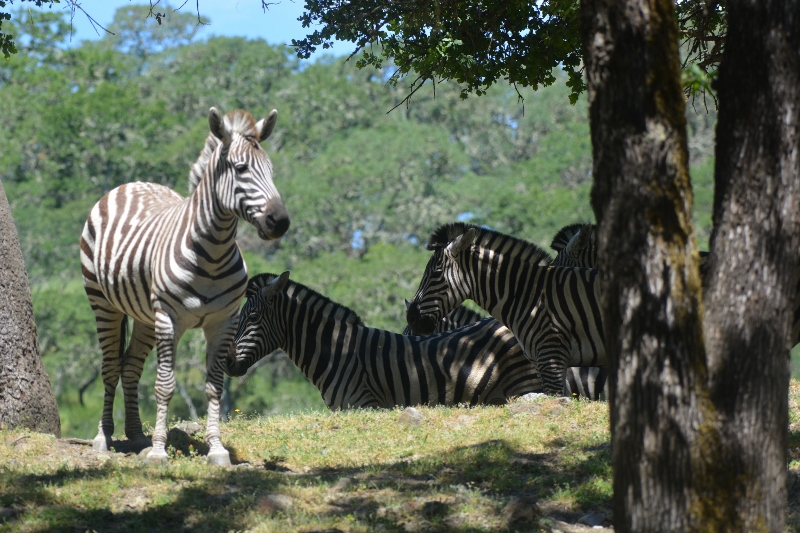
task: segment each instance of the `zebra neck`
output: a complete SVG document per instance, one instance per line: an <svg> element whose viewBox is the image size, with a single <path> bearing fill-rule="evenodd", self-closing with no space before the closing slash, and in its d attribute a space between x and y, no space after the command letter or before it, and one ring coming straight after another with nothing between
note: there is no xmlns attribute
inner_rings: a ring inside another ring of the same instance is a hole
<svg viewBox="0 0 800 533"><path fill-rule="evenodd" d="M530 320L531 316L539 315L543 288L541 272L545 270L546 266L530 261L519 248L513 247L499 252L490 248L480 247L477 252L475 261L470 261L468 275L471 279L472 293L469 297L477 304L506 326L513 330Z"/></svg>
<svg viewBox="0 0 800 533"><path fill-rule="evenodd" d="M305 291L296 289L281 302L284 307L282 315L287 317L286 336L283 349L306 376L322 393L326 397L326 379L336 373L337 369L350 366L354 361L354 354L348 349L347 341L356 335L355 329L359 327L346 318L351 312L344 307Z"/></svg>
<svg viewBox="0 0 800 533"><path fill-rule="evenodd" d="M221 154L221 148L217 148L211 156L208 162L202 179L192 193L189 200L190 208L193 212L189 219L193 221L192 226L192 237L204 240L206 249L209 246L218 248L217 254L211 254L219 258L219 254L229 253L229 248L234 247L238 223L237 215L225 208L218 195L218 191L225 188L218 182L224 178L223 164L220 160Z"/></svg>

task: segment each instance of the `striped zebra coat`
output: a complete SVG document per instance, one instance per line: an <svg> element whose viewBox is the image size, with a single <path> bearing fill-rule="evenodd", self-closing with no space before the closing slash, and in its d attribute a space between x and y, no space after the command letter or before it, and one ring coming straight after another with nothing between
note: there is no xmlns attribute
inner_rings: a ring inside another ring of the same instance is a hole
<svg viewBox="0 0 800 533"><path fill-rule="evenodd" d="M573 224L564 227L555 235L550 246L557 254L551 265L585 268L597 268L597 252L595 244L595 226L591 224ZM569 367L567 373L566 394L578 397L586 397L596 400L608 400L608 371L606 367Z"/></svg>
<svg viewBox="0 0 800 533"><path fill-rule="evenodd" d="M429 261L416 294L407 312L407 321L415 333L424 334L433 331L438 321L466 299L471 299L510 329L540 371L546 393L563 394L566 369L570 366L606 366L596 270L561 267L541 264L546 252L528 242L472 225L453 223L439 228L432 236L428 246L434 253Z"/></svg>
<svg viewBox="0 0 800 533"><path fill-rule="evenodd" d="M564 395L569 397L608 401L607 380L608 373L606 367L567 367L566 378L564 385ZM509 329L493 318L485 319L479 314L463 306L458 306L441 320L440 320L434 332L439 333L462 327L483 320L488 321L483 333L492 336L513 336ZM514 341L501 344L501 346L506 352L496 354L497 357L506 358L526 357L518 341L514 336ZM407 335L412 335L411 328L407 325L403 333ZM529 361L532 368L529 372L536 372L535 365ZM407 309L411 303L406 302Z"/></svg>
<svg viewBox="0 0 800 533"><path fill-rule="evenodd" d="M147 462L166 462L167 407L175 388L174 359L177 342L188 328L203 328L207 344L207 369L206 392L209 404L206 440L210 447L208 461L217 464L230 464L229 455L221 443L219 425L219 400L222 393L224 358L237 324L239 306L247 284L246 266L235 241L238 217L251 223L263 239L279 239L289 227L289 217L272 179L272 164L260 145L272 132L278 114L274 111L257 123L246 111L235 111L222 117L214 107L209 112L210 132L204 148L190 175L192 192L188 199L161 185L137 182L123 185L106 194L90 211L80 242L84 287L96 318L98 337L103 354L104 409L94 444L97 449L108 449L114 429L113 404L116 388L121 376L125 402L125 435L131 440L146 446L138 410L137 389L145 360L155 344L159 366L156 381L157 419ZM124 347L126 316L133 318L133 331L126 351Z"/></svg>
<svg viewBox="0 0 800 533"><path fill-rule="evenodd" d="M561 266L585 268L597 268L597 252L595 244L595 227L591 224L573 224L564 227L556 234L550 246L558 253L552 263L555 266Z"/></svg>
<svg viewBox="0 0 800 533"><path fill-rule="evenodd" d="M516 357L501 357L498 353L508 353L507 345L517 343L510 332L504 336L485 335L484 329L494 320L484 320L450 332L426 337L411 337L366 326L354 312L305 286L288 280L288 271L279 276L262 274L250 279L247 300L242 310L238 329L228 355L227 373L232 376L241 376L258 360L278 349L282 349L317 388L329 409L372 407L388 408L413 405L502 404L514 397L541 390L541 383L535 368L521 353Z"/></svg>

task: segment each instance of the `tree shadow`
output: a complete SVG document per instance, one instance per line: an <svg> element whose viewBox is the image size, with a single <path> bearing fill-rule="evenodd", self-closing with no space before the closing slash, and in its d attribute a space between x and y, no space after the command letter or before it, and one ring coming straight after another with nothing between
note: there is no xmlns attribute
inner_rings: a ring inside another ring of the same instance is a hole
<svg viewBox="0 0 800 533"><path fill-rule="evenodd" d="M791 425L797 429L789 431L788 435L789 461L790 461L787 476L787 530L794 531L800 531L800 466L797 466L800 461L800 428L796 428L796 424Z"/></svg>
<svg viewBox="0 0 800 533"><path fill-rule="evenodd" d="M274 460L263 464L218 469L201 478L192 475L188 484L178 471L153 468L152 475L161 480L170 479L176 482L174 491L164 504L149 500L147 486L118 485L119 502L110 509L89 509L61 504L50 489L70 490L71 484L89 479L112 479L117 473L112 465L81 469L63 468L52 474L16 476L5 485L13 488L3 501L26 502L27 509L4 519L7 526L22 526L28 512L38 513L37 522L45 524L48 531L92 530L117 532L132 531L201 531L244 530L253 526L250 511L255 510L260 518L291 522L292 509L274 498L293 486L324 487L327 495L312 513L321 521L344 519L358 528L389 531L445 531L457 533L484 531L537 530L539 519L546 518L574 522L585 513L597 511L610 515L610 501L607 494L594 482L598 475L608 475L610 454L607 446L575 449L577 458L565 462L557 453L522 453L504 440L491 440L453 449L446 453L349 468L328 468L299 473ZM527 520L520 522L503 514L514 501L533 508ZM495 526L475 527L464 509L472 509L474 513L486 513ZM557 504L567 486L577 504L570 506Z"/></svg>

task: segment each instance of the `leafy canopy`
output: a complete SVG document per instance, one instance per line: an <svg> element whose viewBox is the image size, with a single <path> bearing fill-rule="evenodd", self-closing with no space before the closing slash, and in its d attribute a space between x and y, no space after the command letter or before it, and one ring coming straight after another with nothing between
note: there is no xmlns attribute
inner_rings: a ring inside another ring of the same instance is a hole
<svg viewBox="0 0 800 533"><path fill-rule="evenodd" d="M427 81L454 80L462 84L461 97L466 98L470 92L482 96L490 86L502 79L515 87L520 98L519 87L550 86L556 79L552 69L560 66L567 74L567 86L571 88L570 102L574 104L585 87L582 77L582 54L578 20L579 0L546 0L538 2L523 0L445 0L427 1L357 0L346 2L335 0L306 0L306 11L300 19L305 27L322 26L303 39L293 40L292 44L301 58L308 58L318 47L329 48L334 38L356 44L353 54L364 51L357 63L359 67L372 66L379 68L391 60L396 68L389 81L393 86L406 77L412 78L407 99ZM677 14L686 53L686 88L691 94L709 89L721 53L725 30L724 6L704 0L677 1Z"/></svg>

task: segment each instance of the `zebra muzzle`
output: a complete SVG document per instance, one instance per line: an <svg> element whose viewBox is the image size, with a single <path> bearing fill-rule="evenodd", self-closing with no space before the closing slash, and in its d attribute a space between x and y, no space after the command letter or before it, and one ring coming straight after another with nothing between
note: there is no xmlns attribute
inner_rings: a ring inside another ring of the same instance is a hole
<svg viewBox="0 0 800 533"><path fill-rule="evenodd" d="M239 377L245 374L247 370L247 366L245 361L237 361L236 356L236 344L232 342L226 355L226 373L231 377Z"/></svg>
<svg viewBox="0 0 800 533"><path fill-rule="evenodd" d="M287 210L281 199L277 198L269 201L261 213L254 217L254 224L257 229L260 238L266 240L275 240L280 238L288 231L290 224L290 218Z"/></svg>
<svg viewBox="0 0 800 533"><path fill-rule="evenodd" d="M432 334L435 330L436 322L431 315L421 315L420 313L418 304L414 302L408 306L406 316L407 322L412 332L416 335L427 335Z"/></svg>

